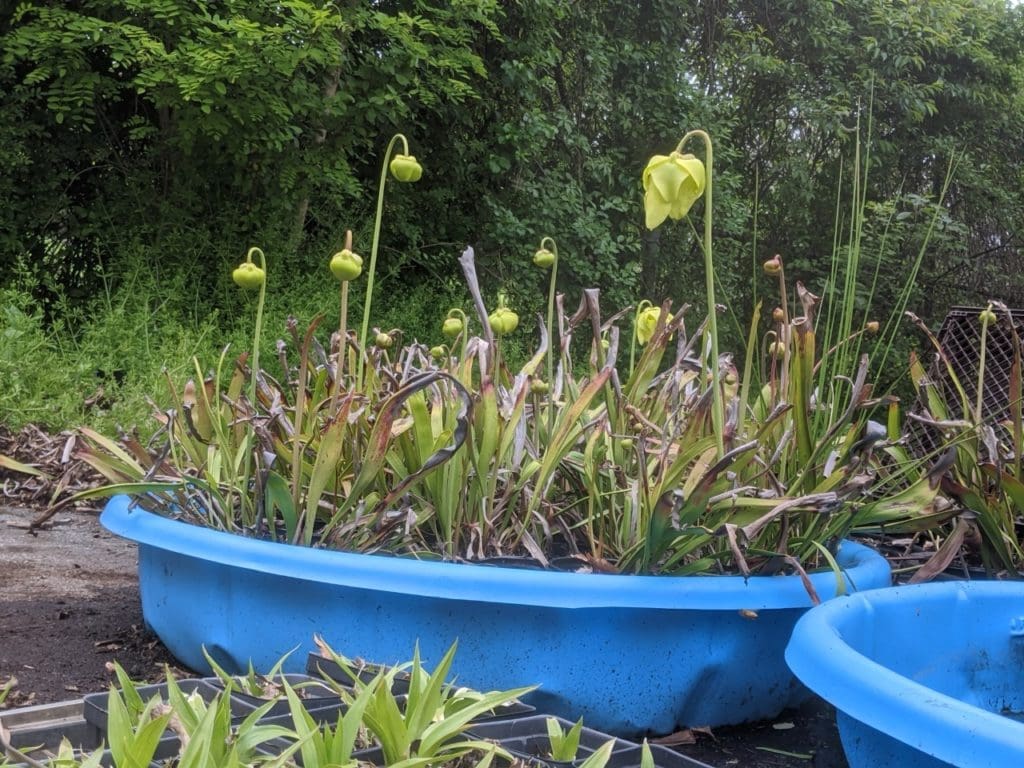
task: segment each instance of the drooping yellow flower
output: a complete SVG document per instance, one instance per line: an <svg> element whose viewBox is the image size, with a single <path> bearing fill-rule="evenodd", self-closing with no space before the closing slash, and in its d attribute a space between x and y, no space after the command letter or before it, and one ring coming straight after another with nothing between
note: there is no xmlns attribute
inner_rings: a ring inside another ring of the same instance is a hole
<svg viewBox="0 0 1024 768"><path fill-rule="evenodd" d="M417 181L422 177L423 169L414 156L403 154L396 154L390 163L389 168L394 178L399 181L408 183Z"/></svg>
<svg viewBox="0 0 1024 768"><path fill-rule="evenodd" d="M653 336L662 312L660 307L651 306L643 310L637 315L636 322L636 333L637 341L642 345L646 345ZM667 324L672 321L674 316L668 313L664 322Z"/></svg>
<svg viewBox="0 0 1024 768"><path fill-rule="evenodd" d="M240 287L247 290L257 290L265 283L266 277L265 271L250 261L246 261L241 263L232 273L233 281Z"/></svg>
<svg viewBox="0 0 1024 768"><path fill-rule="evenodd" d="M357 254L346 248L335 254L330 261L329 268L336 279L341 282L350 281L355 279L361 275L363 259Z"/></svg>
<svg viewBox="0 0 1024 768"><path fill-rule="evenodd" d="M489 315L488 320L492 331L500 336L513 332L517 328L519 321L519 315L507 307L499 306L496 310Z"/></svg>
<svg viewBox="0 0 1024 768"><path fill-rule="evenodd" d="M643 183L645 194L644 203L647 228L653 230L670 217L677 220L683 218L705 189L705 170L703 162L691 154L683 154L673 151L669 156L655 155L649 162L643 172Z"/></svg>
<svg viewBox="0 0 1024 768"><path fill-rule="evenodd" d="M463 322L459 317L449 315L444 321L442 327L442 333L449 338L453 338L459 335L462 331L464 326Z"/></svg>

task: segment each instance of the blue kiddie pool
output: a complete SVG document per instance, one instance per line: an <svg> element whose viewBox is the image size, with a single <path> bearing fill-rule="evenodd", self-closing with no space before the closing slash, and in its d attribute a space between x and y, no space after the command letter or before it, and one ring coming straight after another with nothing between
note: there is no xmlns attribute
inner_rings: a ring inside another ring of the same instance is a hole
<svg viewBox="0 0 1024 768"><path fill-rule="evenodd" d="M850 768L896 767L901 768L1016 768L1024 765L1024 582L945 582L865 592L831 601L811 610L798 623L785 653L786 661L801 681L837 708L837 723Z"/></svg>
<svg viewBox="0 0 1024 768"><path fill-rule="evenodd" d="M128 497L114 497L100 519L110 531L138 542L140 590L144 617L175 657L195 671L207 670L202 648L229 671L242 671L250 664L265 671L291 650L284 671L301 671L318 633L339 653L388 665L409 660L417 644L425 664L432 667L457 639L453 672L459 684L489 691L537 684L541 687L526 700L544 712L583 720L589 726L614 734L668 733L682 726L719 725L769 718L810 695L784 664L783 651L796 621L812 604L800 577L671 577L583 574L452 563L332 551L264 541L206 529L132 508ZM840 580L830 571L811 574L816 592L825 600L844 589L888 586L891 572L886 560L869 548L845 541L837 553L844 574Z"/></svg>

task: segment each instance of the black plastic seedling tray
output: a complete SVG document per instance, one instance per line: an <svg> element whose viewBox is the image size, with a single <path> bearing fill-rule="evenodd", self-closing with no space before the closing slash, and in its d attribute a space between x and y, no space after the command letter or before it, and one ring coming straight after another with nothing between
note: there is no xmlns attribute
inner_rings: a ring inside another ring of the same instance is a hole
<svg viewBox="0 0 1024 768"><path fill-rule="evenodd" d="M326 715L325 710L332 710L336 713L342 703L336 691L324 684L323 679L301 674L286 674L267 679L272 683L278 685L285 681L294 689L305 709L310 712L317 712ZM242 717L267 703L268 699L262 698L248 694L239 689L230 691L233 716L235 712L235 705L245 709ZM277 701L263 717L275 717L289 714L289 702L283 697ZM202 681L217 691L227 690L224 681L214 676Z"/></svg>
<svg viewBox="0 0 1024 768"><path fill-rule="evenodd" d="M474 737L496 742L511 752L520 756L543 760L550 765L571 765L571 761L553 761L550 756L551 748L547 727L547 720L554 719L565 733L573 727L573 723L561 718L543 715L532 716L474 724L469 731ZM577 756L584 758L610 740L615 742L613 749L624 749L634 744L585 727L581 731Z"/></svg>
<svg viewBox="0 0 1024 768"><path fill-rule="evenodd" d="M654 744L649 746L656 768L713 768L704 763L693 759L662 746ZM613 752L605 768L640 768L641 763L642 747L638 745L632 745L627 748ZM579 760L575 766L578 768Z"/></svg>
<svg viewBox="0 0 1024 768"><path fill-rule="evenodd" d="M102 731L84 717L86 707L83 699L52 704L27 707L0 713L0 723L10 732L10 745L35 760L45 761L55 757L63 740L67 740L79 754L94 752L102 747L105 727ZM159 762L178 754L180 745L177 737L162 738L154 754L153 768L157 768ZM108 749L101 754L100 764L107 768L113 768L113 758ZM14 762L9 768L22 765ZM0 748L0 759L4 755Z"/></svg>
<svg viewBox="0 0 1024 768"><path fill-rule="evenodd" d="M578 767L594 752L610 740L614 741L613 752L605 768L639 768L643 748L634 742L612 736L586 727L582 728L576 758L571 762L554 761L550 756L550 744L547 726L548 719L554 719L565 733L574 724L562 718L545 715L534 715L500 722L481 723L471 726L470 733L475 737L496 742L512 754L535 761L539 761L553 768ZM712 768L705 764L658 745L649 745L656 768Z"/></svg>
<svg viewBox="0 0 1024 768"><path fill-rule="evenodd" d="M315 652L310 652L307 658L306 671L308 675L322 679L327 678L336 682L344 687L353 688L354 682L350 674L332 659L324 657ZM360 681L367 683L387 668L377 664L361 663L354 663L351 667L352 671ZM395 696L407 694L409 689L409 674L400 671L396 674L391 687L391 691Z"/></svg>
<svg viewBox="0 0 1024 768"><path fill-rule="evenodd" d="M44 760L55 755L62 739L66 739L79 751L92 752L101 747L105 738L107 693L90 695L80 700L0 712L0 723L10 732L11 746L22 751L30 749L29 757ZM612 737L589 728L582 729L577 759L572 763L556 763L548 758L547 715L533 715L472 724L466 734L472 737L496 742L509 752L520 757L531 767L556 766L560 768L578 768L588 755L612 738L616 743L606 768L640 768L641 747L633 742ZM651 745L655 768L712 768L707 765L660 746ZM336 720L340 699L329 705L324 704L322 696L303 701L314 720L321 722ZM209 702L216 693L219 680L207 678L180 681L178 685L186 694L196 692ZM162 761L178 753L178 739L168 735L162 740L150 768L161 768ZM254 708L234 691L231 695L233 714L237 712L236 723L252 712ZM157 695L166 700L167 685L152 685L137 688L144 702ZM384 757L378 748L360 752L360 758L367 763L381 766ZM261 723L275 723L288 726L291 722L286 703L285 713L261 718ZM278 754L290 746L283 739L259 748ZM303 684L310 680L305 676L289 676L289 684ZM572 726L572 722L555 717L564 731ZM104 753L102 764L107 768L112 765L109 753ZM301 760L300 753L295 753L295 760ZM503 761L493 764L501 768ZM252 699L259 705L263 701Z"/></svg>
<svg viewBox="0 0 1024 768"><path fill-rule="evenodd" d="M108 719L109 691L86 695L83 700L83 716L86 722L97 729L98 736L106 733ZM203 679L184 679L176 682L183 694L187 696L197 693L207 704L218 694L219 690ZM143 702L145 703L158 696L164 704L168 702L168 684L163 684L137 686L136 690ZM252 711L251 707L232 701L232 716L239 719L243 718Z"/></svg>

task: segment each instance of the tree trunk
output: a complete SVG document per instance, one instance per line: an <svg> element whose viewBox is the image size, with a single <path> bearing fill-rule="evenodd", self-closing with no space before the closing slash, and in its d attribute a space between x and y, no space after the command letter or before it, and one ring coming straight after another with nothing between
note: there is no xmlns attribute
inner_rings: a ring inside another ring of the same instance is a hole
<svg viewBox="0 0 1024 768"><path fill-rule="evenodd" d="M290 250L297 251L302 242L306 220L310 203L308 188L310 184L307 180L307 192L300 201L297 208L292 240L293 246ZM340 64L329 71L324 83L323 98L325 105L335 97L340 84L341 68ZM327 135L327 126L321 123L314 134L312 146L315 148L320 147L325 143Z"/></svg>

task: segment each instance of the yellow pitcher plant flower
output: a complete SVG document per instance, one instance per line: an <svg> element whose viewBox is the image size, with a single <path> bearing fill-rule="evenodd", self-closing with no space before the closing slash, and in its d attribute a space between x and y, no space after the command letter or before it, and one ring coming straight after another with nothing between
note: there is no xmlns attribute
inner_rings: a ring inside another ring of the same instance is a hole
<svg viewBox="0 0 1024 768"><path fill-rule="evenodd" d="M519 322L519 315L512 310L506 307L500 306L490 314L488 319L492 331L498 335L504 335L514 332L518 326Z"/></svg>
<svg viewBox="0 0 1024 768"><path fill-rule="evenodd" d="M682 219L698 199L703 195L705 187L705 168L703 162L691 154L681 154L678 150L666 155L654 155L643 172L644 202L647 229L654 230L669 217L675 220Z"/></svg>
<svg viewBox="0 0 1024 768"><path fill-rule="evenodd" d="M335 278L339 281L350 281L359 277L362 271L363 259L357 254L353 252L348 248L344 248L333 256L329 263L329 267Z"/></svg>
<svg viewBox="0 0 1024 768"><path fill-rule="evenodd" d="M362 322L359 340L360 354L358 358L356 382L358 387L362 385L365 358L363 353L366 349L369 328L377 259L380 237L383 208L384 192L389 169L393 178L400 182L415 182L421 178L423 170L416 158L409 153L408 141L404 135L400 133L392 137L384 153L380 176L374 228L369 263ZM395 151L398 144L401 144L401 152Z"/></svg>
<svg viewBox="0 0 1024 768"><path fill-rule="evenodd" d="M654 155L644 170L642 178L645 195L644 203L646 227L653 229L662 224L667 218L682 219L700 197L704 196L704 232L703 245L708 313L707 334L710 340L711 352L712 400L712 419L719 457L724 456L724 431L725 421L724 406L720 384L719 357L712 249L712 204L713 148L710 136L702 129L687 132L670 155ZM691 138L699 138L704 146L704 161L682 151Z"/></svg>
<svg viewBox="0 0 1024 768"><path fill-rule="evenodd" d="M398 181L405 183L410 183L418 181L422 176L423 170L421 166L414 156L406 154L396 154L389 165L389 169L393 177Z"/></svg>
<svg viewBox="0 0 1024 768"><path fill-rule="evenodd" d="M638 313L636 317L636 337L638 342L642 345L646 345L652 338L663 310L659 307L649 306ZM675 317L669 312L665 319L665 324L671 322Z"/></svg>

